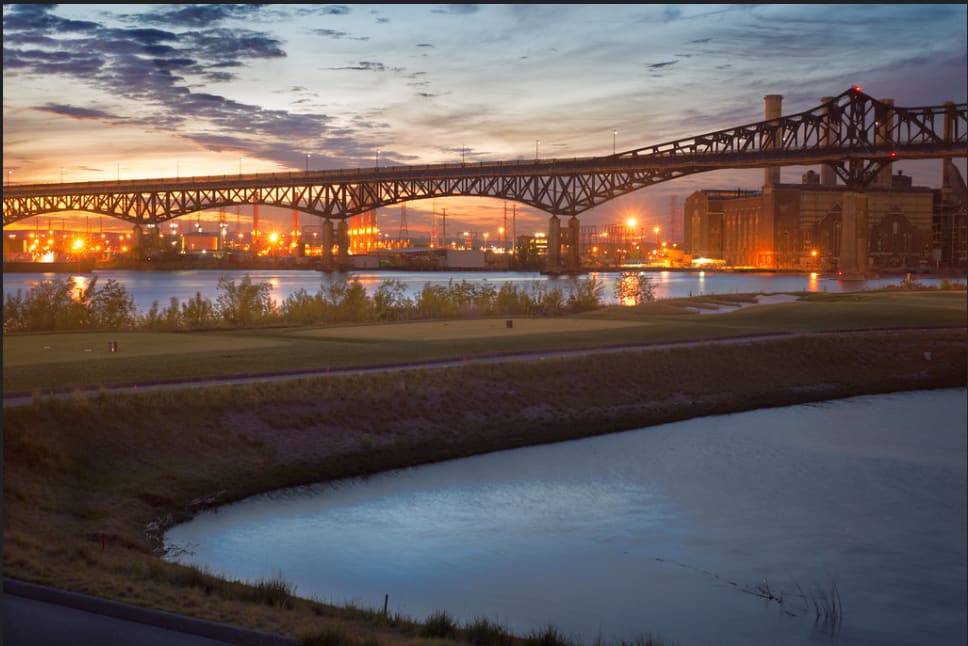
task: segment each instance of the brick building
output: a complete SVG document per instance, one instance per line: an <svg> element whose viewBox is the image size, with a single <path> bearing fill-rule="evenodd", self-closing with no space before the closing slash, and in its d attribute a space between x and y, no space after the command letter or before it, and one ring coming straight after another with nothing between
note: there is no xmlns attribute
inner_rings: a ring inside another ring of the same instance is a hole
<svg viewBox="0 0 968 646"><path fill-rule="evenodd" d="M683 210L683 248L695 257L718 259L733 267L803 270L811 269L865 272L881 269L965 268L966 182L950 160L943 161L941 190L912 185L911 178L886 166L873 183L860 192L837 184L834 171L825 165L820 172L806 171L799 184L781 183L779 167L765 169L762 191L699 190L686 198ZM766 97L767 118L778 117L780 97L773 95Z"/></svg>

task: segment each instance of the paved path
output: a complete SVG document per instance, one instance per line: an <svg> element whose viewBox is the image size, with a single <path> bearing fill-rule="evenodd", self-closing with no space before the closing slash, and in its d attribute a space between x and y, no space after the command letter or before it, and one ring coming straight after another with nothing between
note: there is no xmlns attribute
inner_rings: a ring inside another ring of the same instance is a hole
<svg viewBox="0 0 968 646"><path fill-rule="evenodd" d="M11 579L5 579L2 606L2 642L4 646L240 646L296 646L294 639L201 620L194 618L106 600Z"/></svg>

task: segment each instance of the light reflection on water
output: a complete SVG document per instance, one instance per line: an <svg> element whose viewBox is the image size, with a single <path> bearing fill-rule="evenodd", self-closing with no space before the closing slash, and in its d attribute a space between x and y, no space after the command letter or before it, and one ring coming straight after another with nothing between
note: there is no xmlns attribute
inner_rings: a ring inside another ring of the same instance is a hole
<svg viewBox="0 0 968 646"><path fill-rule="evenodd" d="M220 276L238 282L248 275L254 283L269 282L271 298L280 304L300 290L315 295L332 275L313 270L186 270L157 272L145 271L99 270L92 274L74 276L75 283L97 276L101 285L112 279L122 284L132 296L139 311L146 312L156 300L163 307L174 297L184 304L199 295L215 303ZM866 290L901 284L903 278L898 276L860 281L845 281L832 277L801 274L745 273L693 271L649 271L644 273L653 281L655 298L659 299L718 294L800 292L844 292ZM463 281L478 283L485 281L498 288L507 282L525 291L539 285L560 287L566 293L574 278L547 276L530 272L415 272L382 270L333 275L357 278L371 296L384 281L397 281L403 285L407 297L415 299L426 285L442 286ZM56 274L22 274L5 272L3 276L4 299L20 290L25 293L41 281L62 278ZM595 278L603 284L602 299L605 304L620 303L615 288L623 272L590 272L577 279ZM917 276L917 281L927 286L939 286L942 279Z"/></svg>
<svg viewBox="0 0 968 646"><path fill-rule="evenodd" d="M810 644L819 639L838 644L965 644L966 632L966 393L965 389L876 396L707 418L571 442L515 450L261 496L203 515L168 532L167 543L194 548L194 560L231 577L253 580L280 572L304 596L377 608L388 593L392 611L420 618L442 608L465 622L484 615L521 635L551 625L584 641L631 639L647 633L682 644ZM835 584L843 600L844 620L835 630L816 622L809 597L830 590ZM751 593L763 584L786 599L784 606Z"/></svg>

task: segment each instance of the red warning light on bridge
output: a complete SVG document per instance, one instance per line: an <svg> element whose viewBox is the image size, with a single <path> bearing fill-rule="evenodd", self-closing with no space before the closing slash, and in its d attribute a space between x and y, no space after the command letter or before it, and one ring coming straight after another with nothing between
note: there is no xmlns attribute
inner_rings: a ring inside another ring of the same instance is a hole
<svg viewBox="0 0 968 646"><path fill-rule="evenodd" d="M861 92L861 86L857 85L856 85L852 88L854 92L859 93Z"/></svg>
<svg viewBox="0 0 968 646"><path fill-rule="evenodd" d="M892 151L889 153L889 157L894 158L896 158L897 157L897 153L893 151Z"/></svg>

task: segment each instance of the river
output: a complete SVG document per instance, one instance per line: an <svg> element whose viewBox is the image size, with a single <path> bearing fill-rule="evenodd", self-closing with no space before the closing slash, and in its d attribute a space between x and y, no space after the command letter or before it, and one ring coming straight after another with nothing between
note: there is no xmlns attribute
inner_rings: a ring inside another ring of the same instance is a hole
<svg viewBox="0 0 968 646"><path fill-rule="evenodd" d="M198 270L164 271L98 270L91 274L76 275L73 279L78 287L86 287L96 275L99 285L112 279L123 285L132 297L139 312L146 312L154 302L165 308L173 296L183 304L199 294L214 303L218 294L218 281L221 276L238 282L248 275L254 283L269 283L271 298L281 304L288 296L302 290L314 295L331 275L312 270ZM803 292L839 292L868 290L899 284L905 279L900 276L846 281L834 277L806 274L687 271L648 271L658 299L717 294ZM414 299L427 284L446 286L450 281L488 282L496 286L509 282L523 288L536 284L557 283L565 290L572 278L547 276L532 272L480 272L476 271L430 272L381 270L354 272L335 276L357 278L371 295L382 282L392 280L403 284L407 295ZM3 273L4 301L19 290L24 294L41 281L61 278L67 275L29 273ZM593 272L578 278L596 278L605 285L602 295L604 304L616 304L614 289L621 272ZM918 282L928 286L939 286L940 278L917 276Z"/></svg>
<svg viewBox="0 0 968 646"><path fill-rule="evenodd" d="M227 577L250 580L282 575L302 597L379 609L389 594L389 611L420 619L442 609L462 623L483 616L521 635L550 626L583 643L627 641L649 634L668 644L730 646L831 644L964 646L966 639L966 433L968 390L954 389L879 395L697 419L564 443L519 449L330 483L270 493L205 513L167 532L166 545L190 550L170 559L201 564ZM816 610L836 594L841 598L838 614Z"/></svg>

